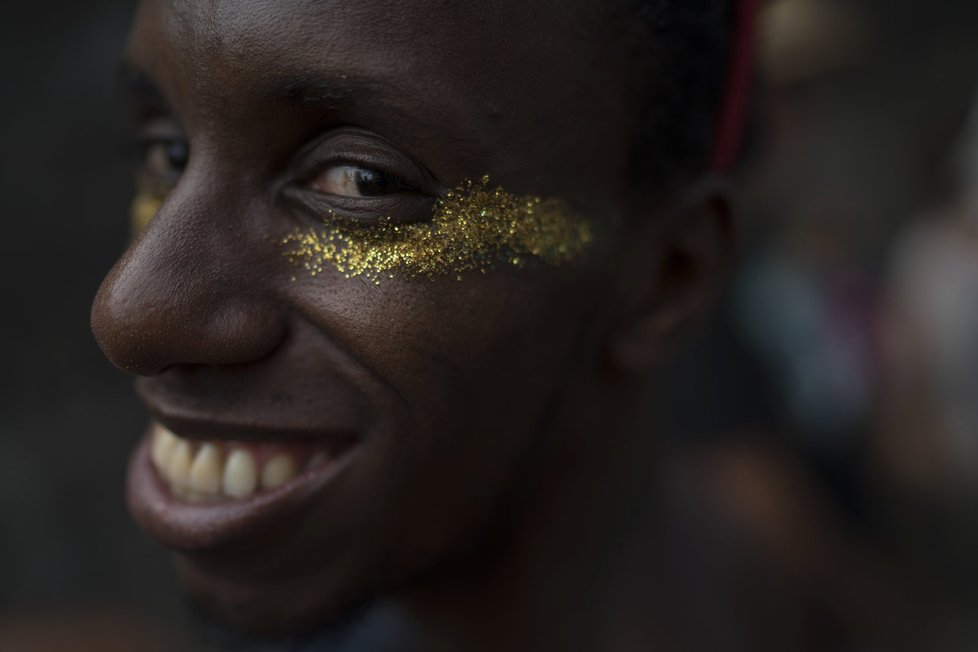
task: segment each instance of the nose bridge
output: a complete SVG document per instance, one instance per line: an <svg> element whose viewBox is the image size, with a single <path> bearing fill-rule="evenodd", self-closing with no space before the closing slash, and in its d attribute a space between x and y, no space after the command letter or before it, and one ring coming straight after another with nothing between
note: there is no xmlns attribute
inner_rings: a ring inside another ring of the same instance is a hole
<svg viewBox="0 0 978 652"><path fill-rule="evenodd" d="M227 238L248 238L247 229L229 228L229 217L217 214L229 210L228 204L209 190L212 185L201 179L195 192L192 183L182 184L165 203L142 236L132 243L104 280L96 296L92 311L92 330L110 362L130 373L153 376L174 365L243 363L260 359L273 350L284 335L284 320L255 272L255 266L245 258L246 243L228 243Z"/></svg>

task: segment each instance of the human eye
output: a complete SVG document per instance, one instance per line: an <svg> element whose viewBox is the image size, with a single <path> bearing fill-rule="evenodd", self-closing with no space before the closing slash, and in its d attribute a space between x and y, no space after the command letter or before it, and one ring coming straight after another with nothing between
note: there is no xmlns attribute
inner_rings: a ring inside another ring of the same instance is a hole
<svg viewBox="0 0 978 652"><path fill-rule="evenodd" d="M154 179L167 180L174 180L180 176L188 164L190 152L189 144L185 140L177 138L153 138L141 142L139 146L139 162L140 172Z"/></svg>
<svg viewBox="0 0 978 652"><path fill-rule="evenodd" d="M338 128L330 131L299 152L289 171L291 181L285 185L285 196L303 213L316 221L357 228L370 228L386 223L408 223L429 221L433 215L432 210L439 189L426 169L405 152L386 139L365 130L353 128Z"/></svg>
<svg viewBox="0 0 978 652"><path fill-rule="evenodd" d="M160 188L173 187L185 171L190 159L191 149L189 141L176 118L169 115L162 115L140 122L136 126L135 135L135 166L137 175L140 180Z"/></svg>
<svg viewBox="0 0 978 652"><path fill-rule="evenodd" d="M130 208L131 231L134 235L142 232L153 218L166 198L179 181L189 162L190 154L190 144L179 128L171 120L160 120L141 125L136 133L135 144L135 166L136 193Z"/></svg>
<svg viewBox="0 0 978 652"><path fill-rule="evenodd" d="M312 190L332 196L359 199L375 198L416 190L409 183L392 173L355 164L336 164L328 166L317 174L308 184Z"/></svg>

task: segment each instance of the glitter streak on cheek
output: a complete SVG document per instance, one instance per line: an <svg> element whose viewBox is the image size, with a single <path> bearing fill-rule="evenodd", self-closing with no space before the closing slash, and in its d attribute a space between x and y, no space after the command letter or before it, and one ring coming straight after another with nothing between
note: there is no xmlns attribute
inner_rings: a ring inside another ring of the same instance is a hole
<svg viewBox="0 0 978 652"><path fill-rule="evenodd" d="M591 224L572 212L562 200L509 194L500 188L490 188L488 176L477 182L469 181L437 200L432 220L422 223L398 224L389 218L367 228L330 222L320 230L297 231L282 240L287 259L316 276L328 266L348 277L364 277L376 283L397 275L432 278L454 274L460 281L464 272L484 272L501 264L524 267L533 260L555 266L573 262L583 254L592 239Z"/></svg>

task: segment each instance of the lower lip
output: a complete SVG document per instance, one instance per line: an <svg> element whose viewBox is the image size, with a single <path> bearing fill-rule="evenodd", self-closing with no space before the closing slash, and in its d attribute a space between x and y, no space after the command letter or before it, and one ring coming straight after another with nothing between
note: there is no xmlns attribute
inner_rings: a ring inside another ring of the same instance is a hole
<svg viewBox="0 0 978 652"><path fill-rule="evenodd" d="M153 537L168 547L185 551L202 551L220 548L282 526L292 515L301 514L305 506L337 480L355 458L355 447L345 451L336 458L321 466L309 470L277 488L244 499L213 503L188 503L174 496L153 465L150 457L151 435L146 435L131 456L128 478L128 502L130 511L139 524Z"/></svg>

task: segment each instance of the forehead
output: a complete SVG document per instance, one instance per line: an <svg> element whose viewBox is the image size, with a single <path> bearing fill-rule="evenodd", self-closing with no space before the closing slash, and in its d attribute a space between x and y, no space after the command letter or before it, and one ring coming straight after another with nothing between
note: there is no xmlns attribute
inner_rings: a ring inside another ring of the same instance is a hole
<svg viewBox="0 0 978 652"><path fill-rule="evenodd" d="M427 126L437 125L442 135L455 140L461 152L484 157L504 145L517 146L527 154L552 164L567 160L568 152L604 157L606 166L623 143L609 141L609 133L595 127L601 124L621 125L624 83L618 72L623 69L602 22L600 3L586 0L502 0L490 3L453 0L362 0L354 3L323 0L147 0L141 5L129 47L129 59L154 77L189 120L228 121L228 111L259 110L266 95L277 94L339 106L352 99L358 110L383 114L379 122L403 120L394 136L417 132L420 141Z"/></svg>
<svg viewBox="0 0 978 652"><path fill-rule="evenodd" d="M501 55L524 42L522 50L533 49L539 53L540 38L544 38L558 46L555 54L567 56L559 47L577 38L586 39L601 15L597 4L583 0L500 0L493 2L477 2L470 0L361 0L357 2L341 2L329 0L148 0L142 3L142 11L160 17L171 38L181 39L199 51L218 48L242 55L276 56L285 61L300 59L307 51L318 55L343 53L353 42L368 46L383 43L385 49L409 50L429 56L439 51L443 58L474 50L491 49Z"/></svg>

